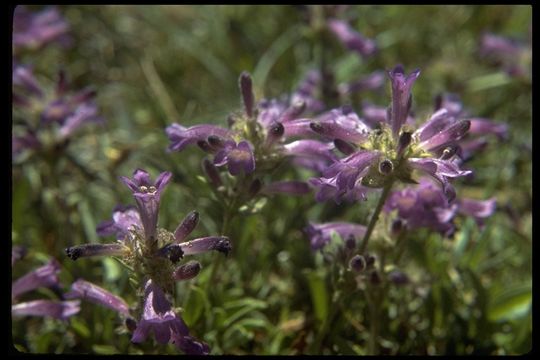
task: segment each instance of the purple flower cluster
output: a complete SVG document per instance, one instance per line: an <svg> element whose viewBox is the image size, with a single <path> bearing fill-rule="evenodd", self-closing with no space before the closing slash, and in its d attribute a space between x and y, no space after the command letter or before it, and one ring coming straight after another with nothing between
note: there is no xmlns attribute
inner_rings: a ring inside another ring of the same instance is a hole
<svg viewBox="0 0 540 360"><path fill-rule="evenodd" d="M509 75L518 78L526 78L531 79L532 73L532 41L529 37L529 44L525 44L525 42L489 33L486 33L481 36L478 53L482 58L501 68Z"/></svg>
<svg viewBox="0 0 540 360"><path fill-rule="evenodd" d="M13 35L14 55L12 72L14 121L12 141L13 159L17 158L20 154L26 151L43 149L48 150L59 148L67 142L78 129L89 123L102 123L103 119L99 116L97 106L94 101L95 91L88 88L78 91L71 91L64 71L60 71L54 88L44 87L33 72L32 65L23 64L18 60L20 49L39 50L52 42L57 41L65 45L69 44L69 27L56 8L49 7L40 12L32 13L22 6L18 6L14 12Z"/></svg>
<svg viewBox="0 0 540 360"><path fill-rule="evenodd" d="M141 169L136 169L132 178L121 177L122 181L132 192L138 207L118 206L113 210L113 220L102 222L97 228L98 234L104 236L115 235L118 242L106 244L88 244L71 247L65 250L67 254L73 261L81 257L109 255L118 257L142 280L141 285L144 289L144 303L138 323L131 317L129 309L125 301L97 286L80 279L74 284L69 294L70 298L83 298L110 308L122 315L134 330L132 337L132 342L143 342L152 332L158 343L164 344L170 342L174 343L179 349L189 354L209 354L208 345L190 336L189 331L179 314L175 313L166 297L166 293L171 294L175 282L193 278L201 271L201 264L196 261L190 261L180 265L176 264L186 255L192 255L214 250L226 254L232 249L229 239L224 236L211 236L185 241L198 224L199 218L198 212L194 211L187 215L173 233L157 228L159 207L161 196L171 177L171 172L163 172L153 182L147 172Z"/></svg>
<svg viewBox="0 0 540 360"><path fill-rule="evenodd" d="M458 149L458 142L465 136L471 125L470 121L458 119L445 109L438 110L421 126L414 130L408 122L412 96L411 92L412 86L421 72L417 70L406 76L402 67L398 66L388 73L392 86L392 101L384 121L363 121L351 109L347 109L347 121L313 121L309 126L318 133L341 144L340 149L348 156L335 162L322 172L323 177L311 179L310 183L319 190L316 196L319 202L333 197L337 202L343 199L363 199L370 188L381 188L396 180L406 183L416 182L412 176L414 170L425 173L441 184L442 188L449 199L455 197L455 191L448 180L471 173L460 169L455 155Z"/></svg>
<svg viewBox="0 0 540 360"><path fill-rule="evenodd" d="M196 144L205 152L213 155L213 160L205 162L204 167L213 184L218 185L222 183L217 167L227 167L229 173L234 176L250 176L255 178L259 174L264 174L276 167L283 158L288 157L294 164L315 170L323 168L336 159L332 152L333 148L332 144L311 139L301 139L286 143L289 139L308 136L312 137L316 135L309 127L310 119L299 117L306 111L316 111L323 106L314 96L317 79L309 76L292 95L290 100L279 99L263 100L256 104L253 92L251 77L245 72L240 75L239 85L244 107L242 111L229 116L229 129L210 124L196 125L188 128L175 123L166 128L166 132L170 142L168 151L180 151L189 145ZM290 194L304 194L308 186L292 182L287 185L281 182L277 184L267 184L267 194L280 192L280 188Z"/></svg>
<svg viewBox="0 0 540 360"><path fill-rule="evenodd" d="M55 146L66 141L79 129L89 123L103 123L103 118L99 116L97 106L94 100L96 92L89 88L78 91L70 91L64 72L59 73L55 89L51 92L41 86L29 66L15 65L13 69L13 97L16 113L20 111L22 117L26 119L24 123L14 128L13 143L13 153L14 157L26 150L33 150ZM37 121L28 121L28 119L36 119Z"/></svg>
<svg viewBox="0 0 540 360"><path fill-rule="evenodd" d="M47 264L36 269L19 278L12 283L12 303L11 314L15 317L31 316L50 317L61 320L65 320L79 312L80 308L80 301L76 300L68 301L36 300L17 303L16 300L26 293L41 287L46 287L61 290L60 281L58 277L60 270L60 265L56 260L52 259ZM12 267L23 255L22 248L15 246L12 250Z"/></svg>
<svg viewBox="0 0 540 360"><path fill-rule="evenodd" d="M456 232L456 227L453 221L457 215L469 216L475 219L478 224L482 225L484 219L490 216L494 213L496 205L495 199L480 201L466 198L456 199L456 201L449 203L440 188L435 186L426 179L421 179L419 186L407 187L400 191L393 192L385 204L384 210L388 213L397 210L397 217L410 231L419 228L427 228L437 232L447 237L451 237Z"/></svg>
<svg viewBox="0 0 540 360"><path fill-rule="evenodd" d="M23 6L16 6L13 21L13 44L15 52L21 49L29 49L34 50L39 49L48 44L56 41L65 46L70 44L71 41L68 35L69 27L68 23L64 20L56 8L50 7L36 13L32 13Z"/></svg>

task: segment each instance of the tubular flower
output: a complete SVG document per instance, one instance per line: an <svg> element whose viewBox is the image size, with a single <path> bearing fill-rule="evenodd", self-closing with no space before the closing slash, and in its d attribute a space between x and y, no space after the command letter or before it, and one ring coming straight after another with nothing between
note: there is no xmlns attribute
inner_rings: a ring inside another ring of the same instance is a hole
<svg viewBox="0 0 540 360"><path fill-rule="evenodd" d="M300 151L293 150L296 144L286 143L290 137L304 136L307 132L309 136L317 135L309 129L310 119L300 117L304 112L323 108L315 101L314 94L319 80L315 73L310 74L288 100L284 98L276 99L264 99L256 103L250 75L244 71L240 76L239 87L242 99L243 109L229 116L229 128L206 124L198 125L187 128L175 123L165 129L170 142L168 151L180 151L189 145L197 144L203 151L213 156L212 164L216 167L226 167L231 175L235 176L252 174L258 169L265 171L275 168L285 158L289 158L297 164L313 169L317 169L328 164L333 157L332 149L320 142L314 147L302 146ZM218 187L221 182L210 162L205 162L204 169Z"/></svg>
<svg viewBox="0 0 540 360"><path fill-rule="evenodd" d="M443 236L450 237L454 234L456 227L453 220L457 215L470 216L481 226L484 219L490 216L494 213L496 204L494 199L482 201L470 199L457 199L452 203L448 203L445 195L440 188L435 186L426 179L422 179L419 185L415 186L410 186L400 191L393 192L386 203L384 209L388 213L396 209L397 216L408 229L428 228L438 232Z"/></svg>
<svg viewBox="0 0 540 360"><path fill-rule="evenodd" d="M335 19L331 19L327 21L327 25L330 30L343 44L347 49L357 52L361 55L366 57L373 54L376 50L375 42L362 36L359 32L355 31L347 22L340 20Z"/></svg>
<svg viewBox="0 0 540 360"><path fill-rule="evenodd" d="M14 116L25 120L13 128L14 158L25 150L53 149L65 143L81 128L90 123L103 123L104 119L99 115L97 106L94 100L96 92L88 88L75 92L69 90L65 73L60 70L55 89L43 88L33 74L30 67L14 63L13 70L13 99L15 106ZM33 123L27 119L34 119Z"/></svg>
<svg viewBox="0 0 540 360"><path fill-rule="evenodd" d="M450 201L456 194L448 179L468 175L470 171L461 170L454 155L458 148L458 141L463 138L472 124L467 120L458 120L445 109L441 109L431 116L425 123L415 130L407 123L408 115L411 105L411 89L420 72L417 70L406 76L402 67L398 65L388 74L392 84L392 102L384 122L379 122L374 126L349 113L347 118L355 121L345 122L335 122L331 124L312 123L310 127L324 137L339 140L341 144L350 143L346 148L348 156L335 162L323 171L322 178L313 179L309 182L318 189L317 198L322 200L332 196L338 201L344 198L363 198L369 188L381 188L390 182L397 180L407 183L416 182L412 177L414 170L423 172L439 182ZM349 192L354 193L346 197ZM349 153L356 148L355 152Z"/></svg>
<svg viewBox="0 0 540 360"><path fill-rule="evenodd" d="M478 49L479 54L483 60L487 60L495 66L499 67L512 77L528 79L530 81L532 78L532 39L529 35L528 43L522 40L512 39L488 33L484 33L480 39Z"/></svg>
<svg viewBox="0 0 540 360"><path fill-rule="evenodd" d="M38 13L31 13L23 6L17 6L14 13L13 26L13 45L16 51L23 48L34 49L38 49L52 42L57 41L64 45L69 44L69 39L67 35L69 30L69 25L61 16L57 9L50 7Z"/></svg>
<svg viewBox="0 0 540 360"><path fill-rule="evenodd" d="M166 294L172 295L175 282L192 279L199 274L202 267L200 263L194 260L179 265L180 260L186 255L193 255L214 250L227 255L231 250L230 240L224 236L210 236L189 240L185 239L193 232L199 221L198 211L191 211L182 221L173 233L157 227L160 198L171 177L171 172L162 172L153 183L145 170L136 169L132 178L123 177L119 178L133 193L137 207L125 206L116 206L113 212L113 219L99 224L97 228L98 234L104 236L114 235L118 241L107 244L85 244L68 248L65 253L73 260L83 257L96 256L116 256L131 273L133 280L138 281L145 293L143 308L134 311L143 315L137 324L130 314L130 309L125 301L98 286L80 279L73 284L67 297L84 299L113 309L126 319L126 325L133 333L132 342L143 342L152 332L158 344L172 342L181 350L189 354L209 354L208 345L189 336L189 331L180 316L173 311Z"/></svg>
<svg viewBox="0 0 540 360"><path fill-rule="evenodd" d="M52 259L47 264L32 271L23 276L12 283L12 303L11 313L13 317L31 316L50 317L62 320L66 320L70 317L78 313L80 309L80 300L68 301L37 300L19 303L14 303L17 298L26 293L41 287L46 287L59 290L61 285L58 276L60 269L60 265L56 260ZM14 247L12 254L12 267L16 260L22 258L22 248L18 247Z"/></svg>
<svg viewBox="0 0 540 360"><path fill-rule="evenodd" d="M342 239L346 239L352 236L355 237L363 237L366 231L366 227L364 226L351 223L341 222L331 222L327 223L319 224L314 223L310 223L304 230L310 240L311 246L313 250L317 250L323 248L331 239L332 234L335 233L339 235Z"/></svg>
<svg viewBox="0 0 540 360"><path fill-rule="evenodd" d="M472 158L474 154L484 149L488 143L488 138L490 135L495 136L499 141L508 139L508 128L507 124L499 123L489 119L484 118L470 117L458 96L454 94L442 94L436 97L435 110L446 109L451 116L459 119L464 118L468 118L470 122L470 127L468 133L458 142L459 146L456 154L464 163Z"/></svg>

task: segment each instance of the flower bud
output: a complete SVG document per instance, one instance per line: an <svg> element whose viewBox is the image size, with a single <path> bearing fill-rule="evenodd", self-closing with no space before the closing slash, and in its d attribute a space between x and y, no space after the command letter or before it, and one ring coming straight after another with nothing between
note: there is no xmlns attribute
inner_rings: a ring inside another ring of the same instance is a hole
<svg viewBox="0 0 540 360"><path fill-rule="evenodd" d="M249 187L249 191L248 192L250 197L255 197L260 191L263 185L262 181L258 178L253 180Z"/></svg>
<svg viewBox="0 0 540 360"><path fill-rule="evenodd" d="M209 159L205 158L203 161L202 165L205 172L208 178L214 187L217 188L222 185L222 182L218 171L216 166Z"/></svg>
<svg viewBox="0 0 540 360"><path fill-rule="evenodd" d="M391 227L391 234L395 236L398 236L401 232L403 229L404 225L402 220L400 219L396 219L392 222Z"/></svg>
<svg viewBox="0 0 540 360"><path fill-rule="evenodd" d="M354 236L355 235L350 234L345 241L345 245L348 250L354 250L356 247L356 240Z"/></svg>
<svg viewBox="0 0 540 360"><path fill-rule="evenodd" d="M196 261L189 261L176 269L173 274L174 279L178 281L183 280L188 280L193 278L197 276L200 272L202 268L200 262Z"/></svg>
<svg viewBox="0 0 540 360"><path fill-rule="evenodd" d="M254 96L252 88L252 80L250 74L247 72L243 72L240 76L239 82L245 110L247 117L253 117Z"/></svg>
<svg viewBox="0 0 540 360"><path fill-rule="evenodd" d="M376 256L369 254L367 254L366 257L366 261L367 267L371 268L374 267L376 260Z"/></svg>
<svg viewBox="0 0 540 360"><path fill-rule="evenodd" d="M388 279L393 283L396 285L404 285L409 283L409 279L407 275L401 271L395 270L388 275Z"/></svg>
<svg viewBox="0 0 540 360"><path fill-rule="evenodd" d="M381 278L378 271L376 270L372 271L370 274L369 282L370 281L372 285L380 285L381 283Z"/></svg>
<svg viewBox="0 0 540 360"><path fill-rule="evenodd" d="M392 162L388 159L385 159L379 163L379 172L384 175L388 175L392 173L394 167Z"/></svg>
<svg viewBox="0 0 540 360"><path fill-rule="evenodd" d="M125 255L128 250L124 245L120 244L82 244L84 245L75 246L65 249L65 254L73 260L76 260L81 257L98 256L120 256Z"/></svg>
<svg viewBox="0 0 540 360"><path fill-rule="evenodd" d="M366 262L363 256L361 255L354 255L356 256L352 257L349 263L349 267L356 272L360 272L364 270L366 267Z"/></svg>
<svg viewBox="0 0 540 360"><path fill-rule="evenodd" d="M194 210L188 214L178 226L174 233L175 239L175 243L179 243L183 241L195 228L198 224L199 220L199 213Z"/></svg>
<svg viewBox="0 0 540 360"><path fill-rule="evenodd" d="M125 319L125 323L126 327L130 332L134 332L137 327L137 322L131 317L129 317Z"/></svg>

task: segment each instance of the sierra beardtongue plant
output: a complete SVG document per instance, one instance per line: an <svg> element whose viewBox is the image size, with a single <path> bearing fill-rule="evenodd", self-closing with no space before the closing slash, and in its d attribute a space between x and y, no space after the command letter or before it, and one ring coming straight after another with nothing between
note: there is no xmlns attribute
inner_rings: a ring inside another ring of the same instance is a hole
<svg viewBox="0 0 540 360"><path fill-rule="evenodd" d="M135 343L144 342L152 332L158 343L163 344L170 342L187 354L209 354L209 346L190 336L189 330L179 314L172 309L172 298L175 282L193 278L201 271L201 264L196 261L190 261L180 265L178 264L185 255L193 255L213 250L227 254L231 249L230 240L224 236L211 236L185 241L199 221L199 214L194 210L184 219L173 233L157 227L159 207L161 195L171 178L171 173L163 171L153 183L148 173L140 168L133 173L133 178L121 177L122 181L132 192L138 207L118 206L113 210L113 219L102 223L97 227L98 234L105 236L115 235L117 239L116 243L102 244L87 244L66 248L66 254L73 260L83 257L100 256L113 256L118 258L130 272L131 277L137 285L142 298L133 312L139 321L135 321L124 300L82 279L73 284L70 297L79 297L114 309L125 318L126 324L133 333L131 340Z"/></svg>

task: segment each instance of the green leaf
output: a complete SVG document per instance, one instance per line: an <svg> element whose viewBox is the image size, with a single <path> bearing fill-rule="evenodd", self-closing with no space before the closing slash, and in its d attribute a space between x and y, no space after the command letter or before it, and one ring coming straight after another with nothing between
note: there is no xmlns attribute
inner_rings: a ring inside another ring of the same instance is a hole
<svg viewBox="0 0 540 360"><path fill-rule="evenodd" d="M97 354L107 355L108 354L118 354L119 352L114 346L108 345L92 345L92 350Z"/></svg>
<svg viewBox="0 0 540 360"><path fill-rule="evenodd" d="M308 279L308 283L310 290L312 302L314 309L316 319L322 323L326 318L328 314L329 301L328 292L326 285L324 273L323 271L317 270L310 271L306 271L306 275Z"/></svg>
<svg viewBox="0 0 540 360"><path fill-rule="evenodd" d="M90 331L84 322L76 317L72 317L71 319L71 323L70 324L74 331L81 337L85 339L90 337Z"/></svg>
<svg viewBox="0 0 540 360"><path fill-rule="evenodd" d="M122 273L122 270L118 262L115 261L111 258L106 257L102 259L102 263L105 269L105 281L109 282L113 282L117 281L120 277Z"/></svg>
<svg viewBox="0 0 540 360"><path fill-rule="evenodd" d="M204 308L208 306L208 300L205 292L200 288L196 286L192 286L186 301L184 305L185 312L182 313L182 316L188 327L194 325L203 313Z"/></svg>
<svg viewBox="0 0 540 360"><path fill-rule="evenodd" d="M495 297L488 310L488 316L489 320L498 322L508 320L517 319L527 314L531 306L532 300L532 290L530 285L522 285L507 290Z"/></svg>

